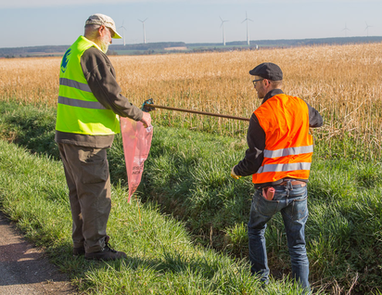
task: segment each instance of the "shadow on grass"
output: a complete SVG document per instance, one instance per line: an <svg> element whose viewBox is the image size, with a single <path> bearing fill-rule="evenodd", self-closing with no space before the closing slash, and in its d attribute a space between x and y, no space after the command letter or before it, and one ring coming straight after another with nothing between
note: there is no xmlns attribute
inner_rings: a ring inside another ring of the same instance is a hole
<svg viewBox="0 0 382 295"><path fill-rule="evenodd" d="M125 259L121 259L112 261L86 260L84 256L73 257L71 245L67 243L61 246L48 248L47 252L52 262L60 266L62 271L70 275L72 279L82 279L87 277L88 273L95 270L112 271L130 270L134 272L140 270L150 270L162 274L166 273L177 274L192 273L197 274L203 278L209 280L213 278L216 274L224 272L222 268L221 260L217 259L208 260L204 257L187 257L179 253L164 252L158 255L162 258L145 259L129 256Z"/></svg>
<svg viewBox="0 0 382 295"><path fill-rule="evenodd" d="M201 244L223 249L221 241L227 228L247 221L253 188L241 179L236 182L229 180L229 171L225 174L226 165L234 162L234 158L225 158L227 154L204 156L205 152L216 151L215 146L221 146L215 141L208 142L207 135L181 130L168 129L155 133L149 158L145 164L145 170L138 193L144 201L161 203L161 210L186 222L189 230L198 241L201 236ZM380 266L381 240L380 193L378 189L382 175L376 163L355 169L351 161L331 161L334 171L330 166L322 165L322 173L312 178L308 188L312 206L317 208L312 214L316 223L311 222L307 230L312 239L329 230L334 236L331 246L336 248L333 253L344 253L339 257L335 257L332 264L322 267L318 272L331 273L340 284L346 285L349 273L360 273L357 289L367 291L380 284ZM57 146L54 141L55 113L52 109L42 109L31 106L22 106L10 103L0 103L0 136L39 155L46 155L59 160ZM206 277L217 271L215 267L199 261L189 263L182 258L169 254L157 260L142 260L134 258L126 261L132 266L153 268L157 271L172 272L180 272L190 269L202 268ZM113 184L127 184L122 145L120 136L116 136L113 146L108 152ZM62 259L68 262L63 270L73 273L93 265L82 259L69 259L67 253ZM278 257L282 252L283 244L276 243L281 235L275 235L274 257ZM318 247L319 254L323 254L323 262L328 260L327 250ZM58 197L62 193L52 191L52 197ZM276 224L281 233L283 228L282 224ZM312 275L317 269L317 265L313 264ZM361 198L367 192L370 198ZM193 150L187 146L194 142ZM327 214L333 209L332 215ZM239 248L236 253L242 253Z"/></svg>
<svg viewBox="0 0 382 295"><path fill-rule="evenodd" d="M47 155L56 160L60 159L57 145L54 140L55 128L55 113L52 109L46 110L30 105L25 106L14 103L0 102L0 118L1 138L27 149L33 154Z"/></svg>

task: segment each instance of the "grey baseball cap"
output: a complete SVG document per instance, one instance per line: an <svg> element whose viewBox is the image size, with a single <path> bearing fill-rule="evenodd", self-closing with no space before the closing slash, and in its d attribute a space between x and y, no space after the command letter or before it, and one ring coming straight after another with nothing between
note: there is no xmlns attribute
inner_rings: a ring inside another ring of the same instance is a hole
<svg viewBox="0 0 382 295"><path fill-rule="evenodd" d="M85 24L85 26L90 24L99 25L103 25L108 28L112 30L114 33L112 37L112 38L116 39L120 39L122 38L121 36L116 30L115 24L112 18L106 15L97 13L90 16L89 17L86 21Z"/></svg>

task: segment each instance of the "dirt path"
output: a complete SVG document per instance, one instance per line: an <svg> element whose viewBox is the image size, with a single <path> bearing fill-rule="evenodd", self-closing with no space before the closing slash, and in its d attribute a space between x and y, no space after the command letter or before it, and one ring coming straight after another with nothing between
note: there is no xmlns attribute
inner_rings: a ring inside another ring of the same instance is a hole
<svg viewBox="0 0 382 295"><path fill-rule="evenodd" d="M49 262L43 251L28 243L9 221L0 211L0 294L24 295L57 294L59 295L76 294L76 290L70 283L65 275L59 272L57 268Z"/></svg>

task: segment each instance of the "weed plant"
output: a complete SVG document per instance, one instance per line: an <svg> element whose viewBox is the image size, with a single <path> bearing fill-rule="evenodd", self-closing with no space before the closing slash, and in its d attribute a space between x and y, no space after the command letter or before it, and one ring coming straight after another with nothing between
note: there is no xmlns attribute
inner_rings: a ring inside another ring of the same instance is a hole
<svg viewBox="0 0 382 295"><path fill-rule="evenodd" d="M38 244L47 246L63 269L75 273L78 283L85 282L84 289L109 294L116 290L129 294L128 290L151 290L155 293L166 292L173 286L177 292L168 294L225 294L229 289L235 294L258 287L256 282L247 280L247 267L240 262L231 268L232 261L226 255L230 255L240 261L247 261L247 241L246 226L253 189L249 177L235 181L229 177L230 168L243 157L246 147L245 141L235 138L203 133L193 130L155 126L150 156L146 162L142 182L134 198L133 206L126 206L127 182L121 137L117 136L113 146L109 151L109 161L113 182L113 207L109 227L116 247L133 254L125 263L100 264L70 259L70 219L63 173L55 148L47 145L45 141L53 141L53 110L0 102L2 138L17 143L23 148L39 152L34 156L2 142L0 164L4 180L0 188L0 198L4 211L19 223L28 236ZM351 146L340 141L331 147L345 148L342 153L350 156L330 156L326 145L316 138L316 147L308 189L310 216L306 227L307 246L310 263L312 285L320 292L339 294L353 291L364 294L380 292L382 263L382 202L380 196L382 191L380 162L365 160L363 152L354 153ZM269 287L269 291L290 286L284 275L290 273L290 265L282 219L278 214L270 223L266 233L269 261L274 276L281 279ZM40 130L41 141L33 141L33 129ZM14 120L15 116L32 123L27 124ZM219 250L222 256L213 253L212 248ZM150 278L151 284L144 285L145 278ZM230 272L241 273L238 278Z"/></svg>

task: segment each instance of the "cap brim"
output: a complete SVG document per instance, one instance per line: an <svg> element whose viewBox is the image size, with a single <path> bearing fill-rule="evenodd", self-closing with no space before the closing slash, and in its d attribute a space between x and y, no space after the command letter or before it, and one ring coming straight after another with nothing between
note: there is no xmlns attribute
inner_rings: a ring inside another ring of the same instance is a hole
<svg viewBox="0 0 382 295"><path fill-rule="evenodd" d="M114 33L115 34L111 37L114 39L122 39L122 37L119 33L115 31L111 28L110 28Z"/></svg>
<svg viewBox="0 0 382 295"><path fill-rule="evenodd" d="M253 69L249 71L249 74L254 76L258 76L257 71L256 73L255 69Z"/></svg>
<svg viewBox="0 0 382 295"><path fill-rule="evenodd" d="M116 39L122 39L122 36L116 32L115 32L114 36L111 38Z"/></svg>

